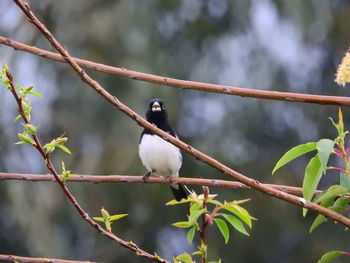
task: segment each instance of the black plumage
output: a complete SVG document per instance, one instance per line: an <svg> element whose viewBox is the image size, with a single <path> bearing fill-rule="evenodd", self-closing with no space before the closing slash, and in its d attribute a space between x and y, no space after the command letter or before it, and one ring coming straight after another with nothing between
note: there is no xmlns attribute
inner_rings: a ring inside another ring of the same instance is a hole
<svg viewBox="0 0 350 263"><path fill-rule="evenodd" d="M145 181L149 175L169 177L177 177L182 164L182 158L180 150L175 146L164 140L147 129L144 129L141 135L139 147L139 154L142 162L148 171L144 178ZM150 101L146 114L146 120L154 124L159 128L175 137L177 137L176 133L169 124L167 113L164 106L164 102L160 99L154 99ZM176 200L179 201L183 198L187 199L187 192L181 184L171 184L170 186Z"/></svg>

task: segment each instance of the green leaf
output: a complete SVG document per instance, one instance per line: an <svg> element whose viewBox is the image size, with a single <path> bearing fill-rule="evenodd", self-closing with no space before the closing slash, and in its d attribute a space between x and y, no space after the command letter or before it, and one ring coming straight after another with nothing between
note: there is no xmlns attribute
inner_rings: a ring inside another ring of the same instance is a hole
<svg viewBox="0 0 350 263"><path fill-rule="evenodd" d="M232 205L232 206L225 204L221 207L224 209L230 212L235 215L251 228L252 228L252 218L246 210L242 208L237 205ZM240 208L239 210L236 208Z"/></svg>
<svg viewBox="0 0 350 263"><path fill-rule="evenodd" d="M193 227L189 229L187 233L187 239L190 244L192 244L193 239L195 234L195 227Z"/></svg>
<svg viewBox="0 0 350 263"><path fill-rule="evenodd" d="M327 221L327 219L324 215L320 214L315 218L315 219L311 226L309 230L309 234L310 233L320 225L325 222Z"/></svg>
<svg viewBox="0 0 350 263"><path fill-rule="evenodd" d="M188 198L189 199L183 199L180 201L176 201L175 199L170 201L165 204L166 206L171 205L175 205L185 203L191 202L192 200Z"/></svg>
<svg viewBox="0 0 350 263"><path fill-rule="evenodd" d="M336 200L332 206L328 207L330 209L339 213L340 213L345 210L350 201L347 197L343 197L336 199ZM318 215L311 226L309 231L310 233L316 228L323 223L327 221L327 218L323 215Z"/></svg>
<svg viewBox="0 0 350 263"><path fill-rule="evenodd" d="M326 170L327 169L327 165L329 158L330 155L333 151L334 146L335 142L329 139L322 139L317 142L317 149L319 158L321 162L323 169L324 174Z"/></svg>
<svg viewBox="0 0 350 263"><path fill-rule="evenodd" d="M43 95L38 92L34 91L30 91L26 93L33 95L34 95L40 98L43 98Z"/></svg>
<svg viewBox="0 0 350 263"><path fill-rule="evenodd" d="M316 150L317 144L316 142L310 142L308 143L299 145L294 147L285 153L276 164L274 168L273 169L272 174L274 174L276 170L277 170L286 164L298 157L311 151Z"/></svg>
<svg viewBox="0 0 350 263"><path fill-rule="evenodd" d="M37 127L33 126L35 125L29 124L22 123L22 124L27 130L30 134L36 134L37 130Z"/></svg>
<svg viewBox="0 0 350 263"><path fill-rule="evenodd" d="M192 227L192 224L190 222L184 221L180 221L182 222L178 222L171 224L174 226L180 228L187 228Z"/></svg>
<svg viewBox="0 0 350 263"><path fill-rule="evenodd" d="M104 222L104 219L101 217L93 217L93 218L95 221Z"/></svg>
<svg viewBox="0 0 350 263"><path fill-rule="evenodd" d="M207 203L209 203L213 204L217 206L221 206L222 204L220 201L216 200L207 200Z"/></svg>
<svg viewBox="0 0 350 263"><path fill-rule="evenodd" d="M110 216L110 221L115 221L124 217L128 215L129 214L118 214L116 215Z"/></svg>
<svg viewBox="0 0 350 263"><path fill-rule="evenodd" d="M220 213L220 215L224 217L235 229L244 234L248 236L249 236L249 234L244 227L243 223L236 217L232 215L223 213Z"/></svg>
<svg viewBox="0 0 350 263"><path fill-rule="evenodd" d="M193 262L191 255L188 254L188 253L184 253L179 255L175 258L176 261L175 262L191 263Z"/></svg>
<svg viewBox="0 0 350 263"><path fill-rule="evenodd" d="M192 205L191 203L190 209L190 213L194 213L192 212L199 210L201 208L199 203L193 203Z"/></svg>
<svg viewBox="0 0 350 263"><path fill-rule="evenodd" d="M56 146L65 152L69 154L71 154L71 151L66 147L62 145L58 145Z"/></svg>
<svg viewBox="0 0 350 263"><path fill-rule="evenodd" d="M203 214L207 212L207 209L200 209L202 210L197 210L190 214L188 218L188 222L192 225L197 222L198 218Z"/></svg>
<svg viewBox="0 0 350 263"><path fill-rule="evenodd" d="M328 263L330 262L344 253L345 252L339 251L330 251L332 252L328 252L323 255L320 260L317 261L317 263Z"/></svg>
<svg viewBox="0 0 350 263"><path fill-rule="evenodd" d="M335 211L339 213L343 212L347 207L347 206L350 202L349 198L345 197L343 197L336 199L336 200L332 206L328 208L330 208L330 209Z"/></svg>
<svg viewBox="0 0 350 263"><path fill-rule="evenodd" d="M19 114L19 116L18 114L14 121L16 122L23 117Z"/></svg>
<svg viewBox="0 0 350 263"><path fill-rule="evenodd" d="M49 154L53 152L55 149L55 147L52 143L52 142L45 144L43 148L45 151L45 153Z"/></svg>
<svg viewBox="0 0 350 263"><path fill-rule="evenodd" d="M227 225L225 221L221 219L217 218L212 219L214 220L219 229L221 233L224 238L225 242L225 244L227 244L229 240L229 230Z"/></svg>
<svg viewBox="0 0 350 263"><path fill-rule="evenodd" d="M349 193L350 191L350 177L345 174L346 173L341 172L340 175L340 184L345 188L346 188Z"/></svg>
<svg viewBox="0 0 350 263"><path fill-rule="evenodd" d="M316 189L321 178L323 169L322 168L322 164L319 158L318 154L312 158L308 164L305 170L305 174L303 182L303 196L306 200L311 201L312 198ZM307 209L303 209L303 216L305 216L307 212Z"/></svg>
<svg viewBox="0 0 350 263"><path fill-rule="evenodd" d="M329 206L330 202L331 204L337 196L338 195L344 194L348 193L347 189L340 185L333 185L330 187L315 200L316 203L321 203L321 205L325 206Z"/></svg>
<svg viewBox="0 0 350 263"><path fill-rule="evenodd" d="M110 216L108 211L102 207L101 209L101 213L103 217L103 218L107 220L108 219L109 221Z"/></svg>
<svg viewBox="0 0 350 263"><path fill-rule="evenodd" d="M19 139L25 143L35 146L36 146L36 144L34 140L27 134L21 134L19 133L18 135ZM17 144L21 144L23 143L19 143Z"/></svg>

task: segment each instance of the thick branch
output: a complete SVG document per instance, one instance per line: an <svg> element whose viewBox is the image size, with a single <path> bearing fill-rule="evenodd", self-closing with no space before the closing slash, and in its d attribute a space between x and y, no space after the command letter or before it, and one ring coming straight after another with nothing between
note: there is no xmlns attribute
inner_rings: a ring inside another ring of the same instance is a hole
<svg viewBox="0 0 350 263"><path fill-rule="evenodd" d="M132 79L170 86L177 87L184 89L190 89L209 92L220 93L244 97L248 97L265 99L278 100L319 104L337 105L350 106L350 98L348 97L318 95L295 93L249 89L230 86L183 80L134 71L119 67L115 67L72 57L73 60L79 65L83 67ZM46 58L62 62L66 62L66 60L59 54L21 43L5 37L0 36L0 43L11 47L15 49L27 52Z"/></svg>
<svg viewBox="0 0 350 263"><path fill-rule="evenodd" d="M40 30L53 46L62 56L67 62L77 73L81 78L85 82L92 88L109 102L125 114L134 120L140 125L156 134L165 140L175 145L205 163L213 167L224 174L233 178L247 185L264 193L280 199L308 209L313 210L330 218L350 228L350 219L340 214L329 209L305 200L301 198L264 185L252 178L250 178L232 169L213 158L201 152L158 128L154 125L148 122L134 111L121 102L114 96L109 93L97 82L88 75L72 58L59 42L54 37L45 26L38 19L33 13L28 5L19 0L13 0L22 10L33 24Z"/></svg>
<svg viewBox="0 0 350 263"><path fill-rule="evenodd" d="M193 178L179 177L181 178L168 178L151 176L144 182L143 176L117 175L88 175L78 174L75 176L70 178L66 181L73 182L102 183L107 182L121 183L156 183L160 184L179 183L189 185L212 186L233 189L253 189L246 185L239 182L230 181L213 179ZM30 174L8 173L0 173L0 180L21 180L37 182L40 181L56 181L52 175L48 174ZM289 193L297 195L302 195L302 188L291 186L271 184L263 184L263 185ZM322 191L318 190L315 192L318 193Z"/></svg>
<svg viewBox="0 0 350 263"><path fill-rule="evenodd" d="M0 261L19 262L38 263L96 263L98 262L86 261L81 261L65 260L61 259L45 258L24 257L21 256L11 255L0 254Z"/></svg>

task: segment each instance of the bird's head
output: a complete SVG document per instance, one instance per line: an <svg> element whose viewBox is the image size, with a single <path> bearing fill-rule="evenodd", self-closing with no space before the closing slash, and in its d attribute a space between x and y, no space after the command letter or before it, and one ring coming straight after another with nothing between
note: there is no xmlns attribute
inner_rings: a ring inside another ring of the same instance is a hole
<svg viewBox="0 0 350 263"><path fill-rule="evenodd" d="M161 112L165 110L164 103L161 99L157 98L152 100L151 100L149 104L149 110L152 112Z"/></svg>

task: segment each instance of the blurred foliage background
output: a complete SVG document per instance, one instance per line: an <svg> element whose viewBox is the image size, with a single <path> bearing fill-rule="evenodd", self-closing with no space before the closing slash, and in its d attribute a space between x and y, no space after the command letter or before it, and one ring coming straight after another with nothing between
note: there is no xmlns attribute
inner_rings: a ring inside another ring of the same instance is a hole
<svg viewBox="0 0 350 263"><path fill-rule="evenodd" d="M184 0L180 1L142 0L91 0L59 1L29 1L35 12L74 56L102 63L177 78L257 89L350 96L349 90L337 86L333 81L336 68L350 43L349 25L350 2L343 0L294 1L266 0L241 1L237 0ZM337 107L244 98L166 87L89 71L106 89L142 115L150 98L160 97L165 100L171 122L184 141L246 175L267 183L301 185L307 159L303 157L281 170L277 176L270 175L274 164L285 151L298 144L323 138L334 138L336 134L327 118L336 116ZM0 58L8 63L20 85L34 84L45 99L33 99L33 122L40 125L39 134L45 141L65 133L69 139L67 146L73 151L72 156L57 152L53 158L58 166L62 159L74 173L142 175L145 171L138 157L138 140L142 129L89 89L67 65L41 58L0 45ZM54 183L37 183L17 181L1 181L0 186L0 252L6 254L91 260L107 262L145 262L129 251L114 244L84 223ZM222 258L223 262L315 262L326 250L348 250L348 236L343 227L329 222L310 235L307 230L316 214L311 213L304 219L299 208L254 191L211 188L211 192L219 193L222 200L252 198L245 207L257 218L249 238L233 231L229 244L225 246L215 227L209 231L209 260ZM128 217L113 225L116 234L168 259L185 251L190 252L195 248L187 244L185 232L170 225L185 218L186 206L166 207L165 203L172 198L167 185L91 184L68 183L70 188L90 215L97 216L102 205L112 213L129 213ZM16 115L15 103L8 92L0 91L0 172L47 173L39 154L29 146L14 146L21 124L12 122ZM27 20L11 0L2 0L0 6L0 35L45 49L52 50L47 41ZM225 178L220 173L185 154L181 177ZM337 175L331 173L321 180L321 187L337 182ZM344 108L345 123L350 116L349 110Z"/></svg>

